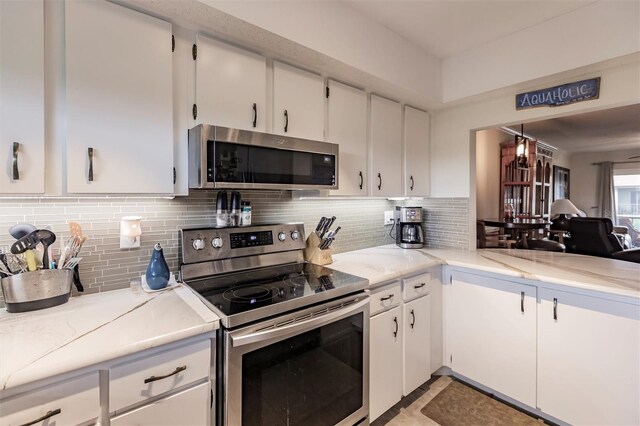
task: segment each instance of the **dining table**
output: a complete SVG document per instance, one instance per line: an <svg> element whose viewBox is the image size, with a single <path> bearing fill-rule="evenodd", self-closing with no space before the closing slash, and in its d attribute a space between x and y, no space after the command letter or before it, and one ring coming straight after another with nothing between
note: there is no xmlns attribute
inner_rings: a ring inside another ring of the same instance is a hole
<svg viewBox="0 0 640 426"><path fill-rule="evenodd" d="M496 227L509 233L513 239L521 243L524 248L528 248L527 239L535 230L546 229L550 222L543 218L516 218L508 220L497 218L489 218L487 219L481 219L484 223L485 226Z"/></svg>

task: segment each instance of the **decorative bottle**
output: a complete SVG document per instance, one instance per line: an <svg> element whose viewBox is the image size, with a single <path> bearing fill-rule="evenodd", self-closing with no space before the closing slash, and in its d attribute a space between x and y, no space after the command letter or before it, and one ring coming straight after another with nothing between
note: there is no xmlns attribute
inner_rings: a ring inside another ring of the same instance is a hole
<svg viewBox="0 0 640 426"><path fill-rule="evenodd" d="M157 243L152 251L150 261L146 271L146 281L150 289L155 290L161 289L166 287L169 281L170 275L170 271L163 254L163 251L160 243Z"/></svg>

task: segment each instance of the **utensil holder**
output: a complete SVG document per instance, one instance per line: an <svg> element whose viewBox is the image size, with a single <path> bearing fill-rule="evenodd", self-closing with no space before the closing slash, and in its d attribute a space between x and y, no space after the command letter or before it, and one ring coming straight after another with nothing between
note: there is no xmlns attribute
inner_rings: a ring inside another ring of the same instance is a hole
<svg viewBox="0 0 640 426"><path fill-rule="evenodd" d="M66 303L69 299L71 289L74 279L74 271L71 269L44 269L40 270L18 274L1 279L0 282L7 310L10 313L31 311L59 305Z"/></svg>
<svg viewBox="0 0 640 426"><path fill-rule="evenodd" d="M326 265L332 263L332 252L331 248L329 248L322 250L318 247L320 245L321 241L315 232L311 232L308 237L306 241L306 247L304 250L304 259L308 262L318 265Z"/></svg>

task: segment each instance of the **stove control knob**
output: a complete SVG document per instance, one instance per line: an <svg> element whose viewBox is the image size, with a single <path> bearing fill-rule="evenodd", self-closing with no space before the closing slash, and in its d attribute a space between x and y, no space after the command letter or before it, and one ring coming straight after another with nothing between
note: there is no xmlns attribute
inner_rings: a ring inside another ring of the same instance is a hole
<svg viewBox="0 0 640 426"><path fill-rule="evenodd" d="M278 235L278 239L281 241L285 241L286 237L286 234L284 232L280 232Z"/></svg>
<svg viewBox="0 0 640 426"><path fill-rule="evenodd" d="M192 243L194 250L199 251L204 249L205 248L205 244L204 240L200 238L195 238Z"/></svg>
<svg viewBox="0 0 640 426"><path fill-rule="evenodd" d="M213 237L211 245L212 243L213 248L219 249L220 248L223 246L223 239L220 237Z"/></svg>
<svg viewBox="0 0 640 426"><path fill-rule="evenodd" d="M294 231L291 232L291 237L293 240L297 240L299 237L299 232L294 230Z"/></svg>

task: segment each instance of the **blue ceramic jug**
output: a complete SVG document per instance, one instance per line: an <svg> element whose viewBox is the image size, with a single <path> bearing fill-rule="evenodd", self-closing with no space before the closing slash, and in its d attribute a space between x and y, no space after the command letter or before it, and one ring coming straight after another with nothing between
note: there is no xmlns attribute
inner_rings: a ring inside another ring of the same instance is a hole
<svg viewBox="0 0 640 426"><path fill-rule="evenodd" d="M157 243L152 252L150 261L146 271L146 281L150 289L155 290L165 288L169 282L170 274L169 268L165 260L160 243Z"/></svg>

